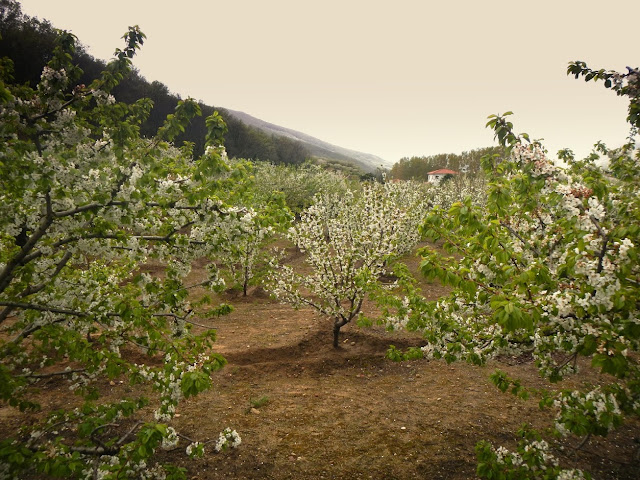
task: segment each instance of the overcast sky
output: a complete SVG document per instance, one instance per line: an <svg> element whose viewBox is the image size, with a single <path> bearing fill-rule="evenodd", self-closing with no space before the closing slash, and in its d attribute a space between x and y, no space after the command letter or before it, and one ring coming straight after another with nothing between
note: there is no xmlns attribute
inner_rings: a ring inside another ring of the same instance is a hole
<svg viewBox="0 0 640 480"><path fill-rule="evenodd" d="M593 68L624 70L626 66L640 66L640 42L636 23L640 17L640 0L619 0L613 4L602 0L510 0L386 1L370 0L185 0L169 2L153 0L21 0L24 13L51 21L55 27L72 31L96 58L110 59L129 25L138 25L148 38L134 63L146 80L164 82L172 92L216 106L243 111L266 121L298 130L339 146L374 154L392 163L405 156L454 153L494 144L492 133L484 127L487 115L513 110L516 130L544 140L551 154L566 146L581 156L586 155L595 141L601 140L613 147L622 143L627 135L626 102L599 84L587 83L565 76L568 61L583 60Z"/></svg>

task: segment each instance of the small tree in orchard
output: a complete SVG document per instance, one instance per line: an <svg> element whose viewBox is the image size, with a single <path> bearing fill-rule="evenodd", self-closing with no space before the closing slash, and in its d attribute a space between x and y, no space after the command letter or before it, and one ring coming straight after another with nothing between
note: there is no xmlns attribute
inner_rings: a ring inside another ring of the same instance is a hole
<svg viewBox="0 0 640 480"><path fill-rule="evenodd" d="M584 161L576 161L568 149L559 153L570 165L564 169L550 161L541 145L513 132L512 125L505 116L491 116L488 125L493 128L500 143L508 148L508 157L491 156L484 159L483 166L490 183L486 207L473 206L470 199L455 204L447 211L436 209L423 226L424 234L443 243L457 258L448 258L424 248L422 270L427 277L436 278L455 288L451 296L436 303L425 302L414 296L399 303L393 321L423 330L429 342L422 352L429 358L464 359L479 364L499 354L532 354L541 375L554 382L579 370L578 357L589 357L592 366L614 379L586 389L548 391L541 394L541 405L555 409L555 429L558 434L582 436L581 446L593 435L604 436L627 418L640 416L640 369L638 364L640 341L640 184L640 153L633 140L640 125L640 73L632 68L626 73L590 70L582 61L570 64L569 73L591 80L604 80L605 86L630 99L628 119L632 126L628 144L611 151L601 144ZM589 476L577 470L563 470L550 452L550 447L537 433L524 429L517 453L482 442L478 445L478 474L485 478L585 478ZM535 392L498 370L491 378L500 389L525 397ZM603 158L608 166L597 166Z"/></svg>
<svg viewBox="0 0 640 480"><path fill-rule="evenodd" d="M189 302L189 286L184 281L194 259L213 254L215 233L234 212L223 203L228 186L219 174L228 170L222 140L226 127L217 114L207 119L209 147L201 158L193 158L189 147L175 148L169 143L200 110L195 101L182 101L153 138L139 138L139 127L153 105L147 99L128 105L116 102L109 92L130 70L131 60L145 36L135 27L125 35L126 46L90 86L73 84L80 72L71 62L76 37L64 32L36 90L12 83L10 61L0 63L0 322L0 398L3 404L23 410L44 408L40 387L54 379L77 394L64 408L44 412L14 436L4 435L0 442L0 478L48 476L86 478L183 478L183 470L154 463L153 455L159 448L175 446L180 436L169 424L181 400L211 387L210 373L224 365L224 358L211 352L214 331L191 334L190 323L196 307ZM127 383L147 385L137 394L111 402L100 398L100 388L117 378ZM149 259L167 265L162 279L150 276L140 270ZM241 441L234 431L225 430L217 446L235 446ZM214 268L203 284L212 288L222 285ZM202 454L202 444L187 447L187 454ZM150 403L154 419L139 411ZM229 308L209 309L208 315L218 315Z"/></svg>
<svg viewBox="0 0 640 480"><path fill-rule="evenodd" d="M247 296L249 286L258 283L264 276L270 263L271 255L267 246L277 232L282 232L290 222L290 216L289 211L282 202L274 201L264 205L244 208L237 215L223 223L217 235L219 248L217 252L217 260L221 262L228 272L232 283L242 289L243 296Z"/></svg>
<svg viewBox="0 0 640 480"><path fill-rule="evenodd" d="M243 296L247 296L249 286L259 284L268 272L273 255L267 245L274 240L275 234L284 232L291 225L292 215L282 193L274 190L268 192L257 187L261 184L258 178L264 172L253 163L243 159L234 159L229 162L232 168L220 177L235 181L231 200L235 206L233 215L228 215L218 228L212 240L216 248L216 261L222 268L222 276L232 288L241 288Z"/></svg>
<svg viewBox="0 0 640 480"><path fill-rule="evenodd" d="M359 194L350 191L340 196L317 196L316 203L302 213L301 220L289 230L288 237L306 255L306 261L313 270L308 274L299 274L287 265L279 265L270 277L270 288L277 298L296 307L308 306L333 319L333 346L338 347L340 329L354 319L359 313L367 292L386 273L389 261L394 257L411 249L419 240L417 228L426 209L421 196L407 185L368 183Z"/></svg>

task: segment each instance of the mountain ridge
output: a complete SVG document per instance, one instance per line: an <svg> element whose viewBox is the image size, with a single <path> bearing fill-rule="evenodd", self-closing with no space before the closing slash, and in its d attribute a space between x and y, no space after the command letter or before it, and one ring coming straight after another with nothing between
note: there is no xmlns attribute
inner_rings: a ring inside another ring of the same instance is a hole
<svg viewBox="0 0 640 480"><path fill-rule="evenodd" d="M262 120L247 113L222 107L230 115L246 124L258 129L266 133L274 135L283 136L302 143L308 149L310 154L321 160L338 160L353 163L367 171L375 171L378 167L390 168L394 163L375 155L338 146L299 131Z"/></svg>

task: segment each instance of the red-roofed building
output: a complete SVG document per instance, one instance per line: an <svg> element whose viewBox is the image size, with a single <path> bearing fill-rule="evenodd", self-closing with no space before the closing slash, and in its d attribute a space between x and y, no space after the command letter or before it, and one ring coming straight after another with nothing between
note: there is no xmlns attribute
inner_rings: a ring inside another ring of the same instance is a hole
<svg viewBox="0 0 640 480"><path fill-rule="evenodd" d="M428 173L428 182L438 184L446 175L457 175L460 173L455 171L447 169L439 169L429 172Z"/></svg>

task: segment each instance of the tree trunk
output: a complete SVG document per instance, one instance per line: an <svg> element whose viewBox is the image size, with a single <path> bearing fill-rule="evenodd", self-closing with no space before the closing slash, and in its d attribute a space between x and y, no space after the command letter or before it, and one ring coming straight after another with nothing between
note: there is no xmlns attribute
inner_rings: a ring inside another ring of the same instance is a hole
<svg viewBox="0 0 640 480"><path fill-rule="evenodd" d="M249 277L248 270L248 266L245 266L244 270L243 283L243 296L245 297L247 296L248 284L249 280L248 275Z"/></svg>
<svg viewBox="0 0 640 480"><path fill-rule="evenodd" d="M334 348L338 348L339 346L338 340L341 327L348 323L346 319L339 317L338 316L335 320L333 330L333 337L334 335L333 344Z"/></svg>
<svg viewBox="0 0 640 480"><path fill-rule="evenodd" d="M333 333L334 338L333 341L333 345L334 349L339 347L338 339L341 326L337 321L335 324L334 322Z"/></svg>

